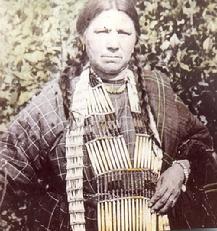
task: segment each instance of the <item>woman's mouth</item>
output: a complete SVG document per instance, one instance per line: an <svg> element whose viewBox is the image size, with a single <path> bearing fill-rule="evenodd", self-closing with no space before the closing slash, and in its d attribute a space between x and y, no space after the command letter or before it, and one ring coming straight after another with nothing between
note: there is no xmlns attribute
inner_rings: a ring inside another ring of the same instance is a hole
<svg viewBox="0 0 217 231"><path fill-rule="evenodd" d="M122 57L121 56L113 55L103 55L100 57L104 58L113 59L122 59Z"/></svg>

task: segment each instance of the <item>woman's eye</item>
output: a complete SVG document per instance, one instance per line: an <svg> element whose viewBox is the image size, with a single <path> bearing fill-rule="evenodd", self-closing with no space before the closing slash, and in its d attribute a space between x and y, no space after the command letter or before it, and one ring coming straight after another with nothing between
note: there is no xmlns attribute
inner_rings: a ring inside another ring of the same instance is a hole
<svg viewBox="0 0 217 231"><path fill-rule="evenodd" d="M122 30L118 30L118 34L121 34L130 36L132 33Z"/></svg>
<svg viewBox="0 0 217 231"><path fill-rule="evenodd" d="M97 34L108 33L110 31L107 29L103 29L101 30L96 30L95 33Z"/></svg>

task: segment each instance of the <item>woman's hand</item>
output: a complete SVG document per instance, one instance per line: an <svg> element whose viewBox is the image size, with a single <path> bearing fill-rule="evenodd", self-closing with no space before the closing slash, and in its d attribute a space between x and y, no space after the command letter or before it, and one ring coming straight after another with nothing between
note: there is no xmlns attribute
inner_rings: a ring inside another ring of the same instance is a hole
<svg viewBox="0 0 217 231"><path fill-rule="evenodd" d="M156 187L156 191L154 195L151 199L149 204L149 208L150 206L152 212L155 212L159 214L165 214L168 210L170 208L174 206L181 192L181 190L185 175L184 176L183 168L178 164L174 164L169 168L161 175L159 179Z"/></svg>

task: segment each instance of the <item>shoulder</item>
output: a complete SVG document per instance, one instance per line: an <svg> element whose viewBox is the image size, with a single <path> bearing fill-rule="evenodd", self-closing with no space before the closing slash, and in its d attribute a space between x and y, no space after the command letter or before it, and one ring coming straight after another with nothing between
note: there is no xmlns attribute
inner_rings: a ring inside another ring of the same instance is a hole
<svg viewBox="0 0 217 231"><path fill-rule="evenodd" d="M148 82L148 81L153 83L154 84L160 84L171 88L170 80L169 76L168 76L164 73L161 72L157 70L144 70L143 73L143 80Z"/></svg>
<svg viewBox="0 0 217 231"><path fill-rule="evenodd" d="M37 111L45 112L46 111L50 110L50 108L56 106L56 104L61 102L61 93L58 82L58 78L55 78L46 83L45 84L38 92L39 93L35 94L27 104L23 110L24 111L28 110L27 111L35 113Z"/></svg>
<svg viewBox="0 0 217 231"><path fill-rule="evenodd" d="M7 132L23 140L23 142L27 142L27 140L32 139L39 141L43 136L43 138L40 144L41 146L46 147L55 139L57 134L64 129L65 118L63 109L62 98L58 82L58 78L55 78L46 83L43 87L38 94L34 95L32 98L10 123L8 126Z"/></svg>
<svg viewBox="0 0 217 231"><path fill-rule="evenodd" d="M42 97L48 98L48 99L58 95L61 93L59 85L59 78L55 78L51 80L46 83L45 84L37 94L32 97L32 100L36 100L40 98L44 98Z"/></svg>
<svg viewBox="0 0 217 231"><path fill-rule="evenodd" d="M156 93L156 94L160 91L167 91L167 93L173 94L175 95L171 85L170 78L165 74L157 70L144 70L142 76L142 84L146 91L150 93Z"/></svg>
<svg viewBox="0 0 217 231"><path fill-rule="evenodd" d="M10 124L9 126L16 124L20 124L24 126L24 124L28 124L33 125L37 128L39 124L43 124L45 122L52 121L56 121L56 118L64 118L61 92L59 87L58 78L54 78L46 83L45 84L38 93L33 96L21 110Z"/></svg>

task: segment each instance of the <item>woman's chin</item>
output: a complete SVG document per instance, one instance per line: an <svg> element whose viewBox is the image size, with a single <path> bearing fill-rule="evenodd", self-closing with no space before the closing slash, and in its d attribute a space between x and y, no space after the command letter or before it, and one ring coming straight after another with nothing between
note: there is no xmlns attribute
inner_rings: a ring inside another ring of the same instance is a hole
<svg viewBox="0 0 217 231"><path fill-rule="evenodd" d="M126 65L121 65L114 62L107 62L109 63L105 63L101 66L96 67L96 72L99 72L103 74L103 73L109 75L117 75L123 70L126 68Z"/></svg>

